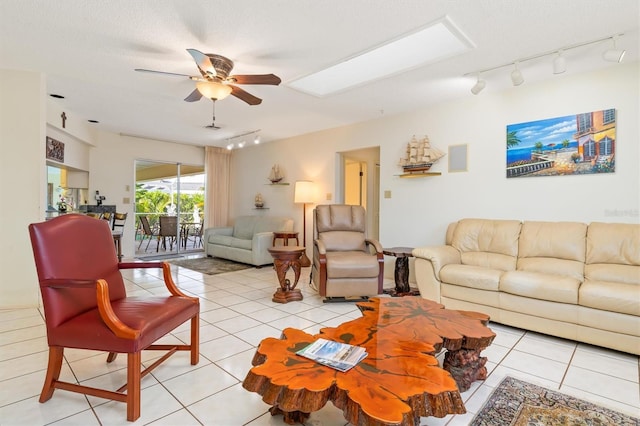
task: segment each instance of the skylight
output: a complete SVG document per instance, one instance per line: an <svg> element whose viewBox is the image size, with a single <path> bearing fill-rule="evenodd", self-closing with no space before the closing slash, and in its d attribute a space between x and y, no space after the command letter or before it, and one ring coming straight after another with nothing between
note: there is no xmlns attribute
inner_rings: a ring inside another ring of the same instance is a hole
<svg viewBox="0 0 640 426"><path fill-rule="evenodd" d="M474 47L473 43L460 32L447 16L413 33L347 59L333 66L290 82L288 86L300 91L316 96L321 97L338 92L396 74L430 63L457 55L469 50Z"/></svg>

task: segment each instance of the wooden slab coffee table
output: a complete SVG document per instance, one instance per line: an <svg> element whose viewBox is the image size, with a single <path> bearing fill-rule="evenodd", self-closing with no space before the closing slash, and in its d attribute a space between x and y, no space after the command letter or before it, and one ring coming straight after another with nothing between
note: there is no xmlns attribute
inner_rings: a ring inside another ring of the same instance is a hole
<svg viewBox="0 0 640 426"><path fill-rule="evenodd" d="M417 297L377 298L357 304L364 316L332 328L324 328L318 335L310 335L300 330L289 328L284 330L281 338L268 338L261 341L253 360L253 366L243 382L243 388L261 394L263 401L272 406L271 414L283 414L285 422L291 424L304 422L312 412L320 409L329 401L342 410L346 419L354 425L419 425L421 416L443 417L449 414L461 414L466 412L460 393L460 386L471 380L486 379L486 358L479 357L480 352L492 342L495 335L486 325L489 318L484 314L444 309L442 305ZM320 337L365 347L369 355L355 367L344 373L319 364L294 353ZM449 369L456 372L457 379L439 366L435 355L443 347L452 353Z"/></svg>

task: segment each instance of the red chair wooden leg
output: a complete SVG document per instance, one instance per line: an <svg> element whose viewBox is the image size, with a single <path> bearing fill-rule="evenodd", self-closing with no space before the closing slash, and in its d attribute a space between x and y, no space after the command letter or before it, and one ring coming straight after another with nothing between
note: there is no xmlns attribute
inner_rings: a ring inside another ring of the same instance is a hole
<svg viewBox="0 0 640 426"><path fill-rule="evenodd" d="M55 389L54 385L56 381L58 381L60 375L63 358L63 353L64 349L61 347L49 347L49 357L47 371L45 380L39 401L42 403L48 401L52 396Z"/></svg>
<svg viewBox="0 0 640 426"><path fill-rule="evenodd" d="M199 313L191 319L191 335L190 339L191 351L191 365L196 365L199 361Z"/></svg>
<svg viewBox="0 0 640 426"><path fill-rule="evenodd" d="M128 353L127 370L127 420L132 422L136 420L140 417L140 410L141 400L140 396L141 388L141 352Z"/></svg>

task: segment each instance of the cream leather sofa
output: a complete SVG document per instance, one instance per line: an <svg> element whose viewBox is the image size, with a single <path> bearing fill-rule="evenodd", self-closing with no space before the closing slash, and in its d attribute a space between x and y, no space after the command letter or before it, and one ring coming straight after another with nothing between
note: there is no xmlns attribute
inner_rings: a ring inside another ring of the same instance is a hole
<svg viewBox="0 0 640 426"><path fill-rule="evenodd" d="M273 245L273 231L293 232L293 219L285 217L267 216L241 216L236 219L233 227L216 227L206 229L204 235L204 248L207 256L218 257L257 266L273 263L273 259L267 249Z"/></svg>
<svg viewBox="0 0 640 426"><path fill-rule="evenodd" d="M640 355L640 225L607 223L546 222L476 219L463 219L448 226L444 246L414 248L416 281L422 297L437 301L452 309L479 311L490 315L492 321L547 334Z"/></svg>

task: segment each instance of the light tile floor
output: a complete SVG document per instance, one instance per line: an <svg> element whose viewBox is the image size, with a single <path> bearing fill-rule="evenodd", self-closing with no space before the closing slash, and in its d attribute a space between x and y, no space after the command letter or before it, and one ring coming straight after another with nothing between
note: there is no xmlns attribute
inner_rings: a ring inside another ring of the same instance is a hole
<svg viewBox="0 0 640 426"><path fill-rule="evenodd" d="M241 384L249 369L257 345L264 337L278 337L283 327L297 327L314 334L326 326L334 326L361 315L353 304L325 304L307 284L309 271L304 269L300 284L304 297L304 301L279 304L270 301L278 283L272 267L254 268L232 273L210 276L174 266L175 281L183 290L201 298L201 362L194 367L189 364L188 353L178 353L143 379L141 417L134 424L155 425L283 425L281 416L272 417L258 395L244 390ZM486 381L475 383L463 396L468 414L441 418L422 418L421 425L467 425L503 377L511 375L637 416L640 412L639 357L491 323L491 327L497 334L495 341L483 354L488 357L489 376ZM0 425L127 425L124 404L58 390L49 402L42 404L38 402L47 363L46 331L39 309L0 310ZM113 364L106 364L104 353L66 349L62 378L91 386L104 386L115 389L125 382L126 357L120 356ZM125 270L125 276L129 294L162 294L164 290L160 275ZM347 424L340 410L330 404L312 415L306 424L330 426ZM184 325L167 337L165 341L188 341L188 328ZM143 362L150 360L152 355L143 355ZM389 280L384 287L393 287Z"/></svg>

